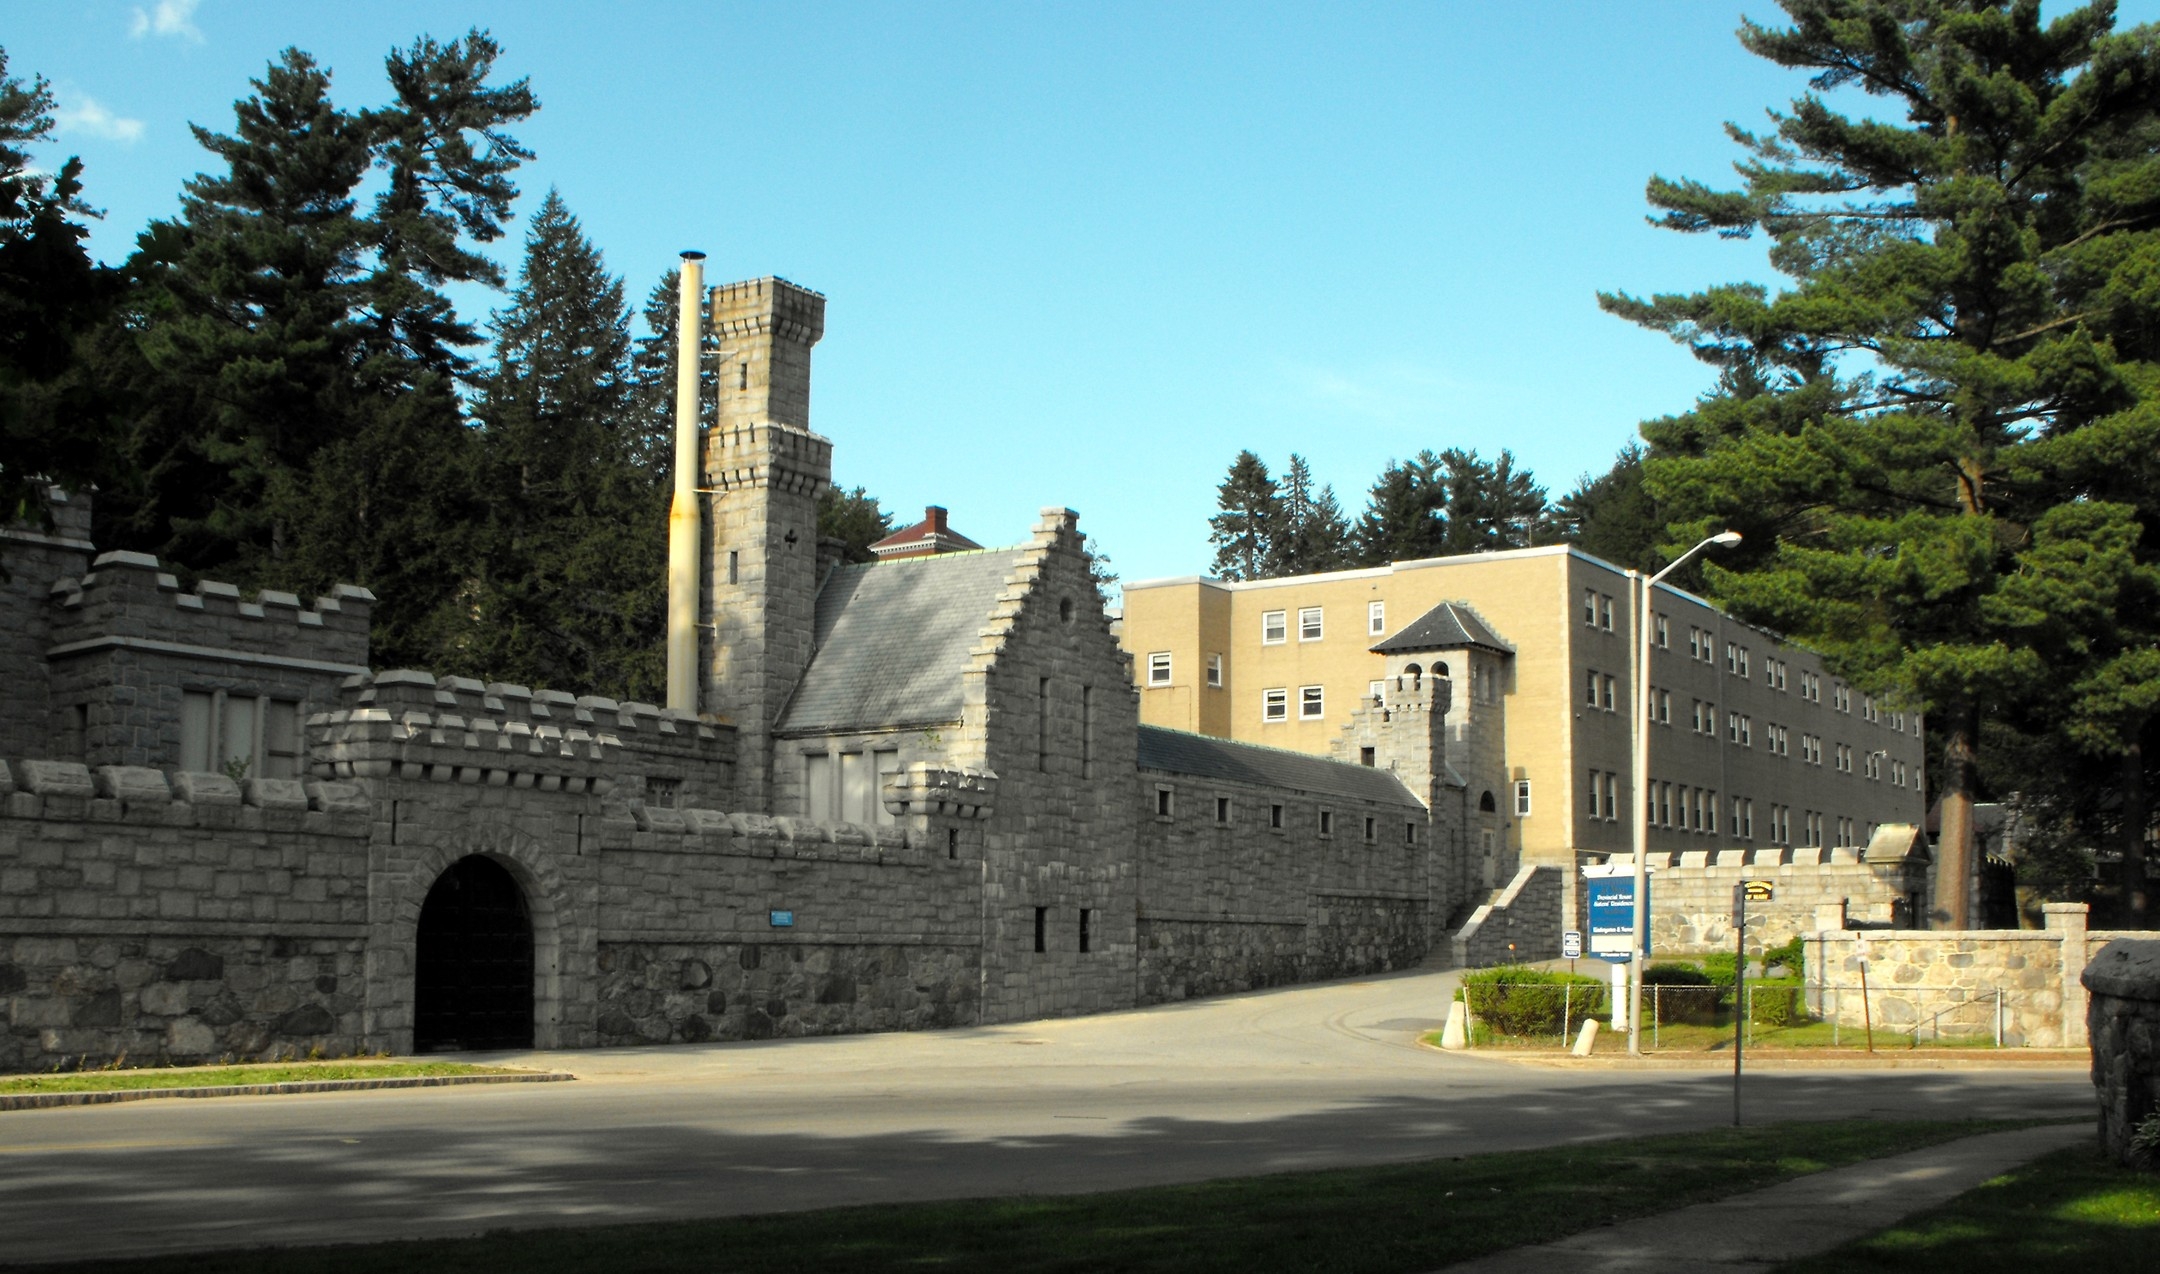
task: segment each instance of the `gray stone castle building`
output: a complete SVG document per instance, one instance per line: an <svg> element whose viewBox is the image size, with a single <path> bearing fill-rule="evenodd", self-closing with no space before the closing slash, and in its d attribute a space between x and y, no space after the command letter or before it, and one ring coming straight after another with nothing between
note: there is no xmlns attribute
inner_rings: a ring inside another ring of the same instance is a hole
<svg viewBox="0 0 2160 1274"><path fill-rule="evenodd" d="M565 1047L924 1028L1079 1013L1408 965L1478 885L1463 858L1463 798L1447 760L1448 679L1404 674L1356 716L1340 761L1140 725L1130 663L1111 633L1071 511L1050 507L1020 544L841 565L817 537L816 500L831 479L831 443L809 429L810 354L823 329L824 298L775 278L716 288L712 308L731 358L703 433L697 712L369 665L370 593L349 586L312 601L207 582L186 590L152 558L92 546L85 497L63 498L55 531L0 530L0 1071L103 1062L518 1046Z"/></svg>

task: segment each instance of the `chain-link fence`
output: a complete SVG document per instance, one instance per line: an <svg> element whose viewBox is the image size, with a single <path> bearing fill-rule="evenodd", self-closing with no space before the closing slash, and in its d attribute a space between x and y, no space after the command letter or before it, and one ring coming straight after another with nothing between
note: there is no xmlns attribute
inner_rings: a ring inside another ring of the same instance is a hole
<svg viewBox="0 0 2160 1274"><path fill-rule="evenodd" d="M1773 979L1744 987L1747 1010L1741 1025L1747 1044L1839 1049L1952 1046L2013 1047L2023 1045L2016 995L2001 988L1878 988ZM1456 993L1466 1012L1469 1043L1571 1045L1585 1018L1612 1022L1611 994L1608 987L1586 979L1573 981L1467 983ZM1642 1035L1652 1051L1671 1045L1684 1050L1727 1047L1734 1027L1734 988L1729 985L1643 985Z"/></svg>

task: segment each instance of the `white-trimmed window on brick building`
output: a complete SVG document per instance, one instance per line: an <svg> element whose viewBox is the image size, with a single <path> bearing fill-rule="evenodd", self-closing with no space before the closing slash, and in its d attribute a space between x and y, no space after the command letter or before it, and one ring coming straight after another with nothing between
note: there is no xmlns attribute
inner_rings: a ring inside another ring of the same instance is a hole
<svg viewBox="0 0 2160 1274"><path fill-rule="evenodd" d="M1835 744L1834 749L1834 769L1838 772L1850 774L1853 770L1852 749L1848 744Z"/></svg>
<svg viewBox="0 0 2160 1274"><path fill-rule="evenodd" d="M1167 686L1173 683L1173 653L1168 651L1150 652L1147 658L1147 682L1149 686Z"/></svg>
<svg viewBox="0 0 2160 1274"><path fill-rule="evenodd" d="M899 754L896 748L808 753L804 757L804 815L819 823L841 823L877 826L893 825L894 817L885 808L882 795L884 784L899 771Z"/></svg>
<svg viewBox="0 0 2160 1274"><path fill-rule="evenodd" d="M301 734L297 701L221 691L183 691L180 769L187 771L225 773L236 778L294 779L301 776Z"/></svg>
<svg viewBox="0 0 2160 1274"><path fill-rule="evenodd" d="M1325 718L1324 687L1317 685L1299 687L1299 715L1301 720L1313 720Z"/></svg>
<svg viewBox="0 0 2160 1274"><path fill-rule="evenodd" d="M1770 808L1770 839L1773 844L1787 845L1791 844L1790 807L1780 804L1772 804Z"/></svg>
<svg viewBox="0 0 2160 1274"><path fill-rule="evenodd" d="M1288 718L1288 688L1270 688L1263 690L1263 722L1285 722Z"/></svg>
<svg viewBox="0 0 2160 1274"><path fill-rule="evenodd" d="M1526 779L1516 780L1514 787L1515 799L1515 812L1517 816L1529 816L1532 812L1532 783Z"/></svg>
<svg viewBox="0 0 2160 1274"><path fill-rule="evenodd" d="M1275 610L1262 613L1262 643L1270 645L1275 644L1283 644L1287 639L1287 612L1283 610Z"/></svg>
<svg viewBox="0 0 2160 1274"><path fill-rule="evenodd" d="M1773 755L1790 756L1788 727L1780 725L1765 723L1765 738L1766 750Z"/></svg>
<svg viewBox="0 0 2160 1274"><path fill-rule="evenodd" d="M1850 687L1842 683L1833 682L1832 689L1832 706L1835 711L1849 714L1851 710L1851 692Z"/></svg>
<svg viewBox="0 0 2160 1274"><path fill-rule="evenodd" d="M1728 742L1743 747L1752 747L1752 720L1750 716L1735 712L1728 712Z"/></svg>
<svg viewBox="0 0 2160 1274"><path fill-rule="evenodd" d="M1804 670L1800 675L1800 693L1802 698L1809 701L1819 703L1821 699L1821 683L1818 675Z"/></svg>
<svg viewBox="0 0 2160 1274"><path fill-rule="evenodd" d="M1598 592L1592 588L1585 588L1583 596L1583 621L1586 626L1594 627L1597 623L1597 606Z"/></svg>
<svg viewBox="0 0 2160 1274"><path fill-rule="evenodd" d="M1668 615L1659 613L1654 615L1653 634L1655 644L1658 649L1670 649L1670 624Z"/></svg>
<svg viewBox="0 0 2160 1274"><path fill-rule="evenodd" d="M1385 635L1386 622L1384 601L1373 601L1368 603L1368 635L1378 636Z"/></svg>
<svg viewBox="0 0 2160 1274"><path fill-rule="evenodd" d="M1801 742L1801 758L1803 763L1818 766L1822 765L1823 757L1822 740L1817 736L1802 733Z"/></svg>
<svg viewBox="0 0 2160 1274"><path fill-rule="evenodd" d="M1604 632L1614 632L1614 600L1610 595L1600 594L1599 603L1600 620L1599 625Z"/></svg>
<svg viewBox="0 0 2160 1274"><path fill-rule="evenodd" d="M1221 689L1224 683L1223 656L1219 653L1210 653L1207 658L1206 685L1211 688Z"/></svg>
<svg viewBox="0 0 2160 1274"><path fill-rule="evenodd" d="M1752 799L1735 796L1731 802L1731 826L1732 834L1739 838L1754 840L1753 813Z"/></svg>
<svg viewBox="0 0 2160 1274"><path fill-rule="evenodd" d="M1692 729L1694 733L1714 736L1717 731L1717 716L1714 704L1708 701L1693 700L1691 713Z"/></svg>
<svg viewBox="0 0 2160 1274"><path fill-rule="evenodd" d="M1324 635L1323 607L1305 607L1298 610L1299 642L1310 642L1322 640Z"/></svg>
<svg viewBox="0 0 2160 1274"><path fill-rule="evenodd" d="M1821 847L1824 842L1824 815L1818 811L1809 810L1804 812L1802 840L1800 844L1810 847Z"/></svg>
<svg viewBox="0 0 2160 1274"><path fill-rule="evenodd" d="M1841 847L1852 847L1854 843L1855 821L1848 817L1839 817L1836 821L1836 846Z"/></svg>

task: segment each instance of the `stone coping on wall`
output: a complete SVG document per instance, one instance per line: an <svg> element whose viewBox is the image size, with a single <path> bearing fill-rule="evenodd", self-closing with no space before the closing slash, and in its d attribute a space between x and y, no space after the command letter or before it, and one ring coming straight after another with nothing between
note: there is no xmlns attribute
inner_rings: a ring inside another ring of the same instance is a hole
<svg viewBox="0 0 2160 1274"><path fill-rule="evenodd" d="M621 851L880 863L902 862L948 862L942 838L910 828L821 823L802 818L690 808L663 808L632 805L606 818L601 827L603 849Z"/></svg>
<svg viewBox="0 0 2160 1274"><path fill-rule="evenodd" d="M100 766L93 769L77 762L40 759L0 761L0 805L11 818L138 823L165 826L207 826L258 829L283 821L297 821L309 832L360 837L367 835L370 801L356 784L311 779L235 779L227 775L132 766Z"/></svg>
<svg viewBox="0 0 2160 1274"><path fill-rule="evenodd" d="M192 617L220 615L259 621L283 621L301 629L337 628L364 633L377 598L364 587L342 583L304 605L295 593L267 588L247 596L234 584L203 580L191 591L183 591L176 576L163 570L160 561L152 555L128 551L109 551L98 555L82 577L57 579L49 588L50 596L61 609L78 611L99 605L110 592L148 585L164 598L170 614L165 617L137 616L147 625L163 629L192 623Z"/></svg>
<svg viewBox="0 0 2160 1274"><path fill-rule="evenodd" d="M354 675L341 682L341 695L357 708L387 708L402 717L416 711L423 715L433 711L474 728L492 720L500 728L511 722L521 722L535 729L545 724L559 731L586 727L710 740L718 738L723 728L672 709L638 701L621 701L598 695L576 696L564 691L533 690L525 686L453 676L440 677L422 670L401 669Z"/></svg>
<svg viewBox="0 0 2160 1274"><path fill-rule="evenodd" d="M1644 866L1649 871L1667 870L1838 865L1859 865L1866 861L1862 847L1769 847L1752 849L1728 849L1645 853ZM1606 858L1603 865L1616 868L1633 869L1633 853L1616 853Z"/></svg>

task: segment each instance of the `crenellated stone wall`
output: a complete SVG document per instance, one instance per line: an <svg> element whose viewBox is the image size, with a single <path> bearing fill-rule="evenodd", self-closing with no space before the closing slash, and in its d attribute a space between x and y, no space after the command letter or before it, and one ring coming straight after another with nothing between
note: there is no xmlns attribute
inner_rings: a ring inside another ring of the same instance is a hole
<svg viewBox="0 0 2160 1274"><path fill-rule="evenodd" d="M0 994L6 1022L0 1033L0 1070L34 1070L126 1057L143 1063L359 1050L364 1042L368 803L355 785L314 781L234 780L222 775L33 760L0 762Z"/></svg>
<svg viewBox="0 0 2160 1274"><path fill-rule="evenodd" d="M1767 881L1774 887L1772 900L1748 905L1748 950L1757 955L1819 928L1825 907L1836 910L1840 927L1910 928L1914 911L1909 900L1926 890L1928 860L1911 837L1912 828L1887 824L1871 847L1777 847L1648 854L1644 863L1650 875L1650 937L1652 958L1732 949L1734 887L1746 881ZM1631 870L1634 856L1620 853L1607 860L1610 865Z"/></svg>

